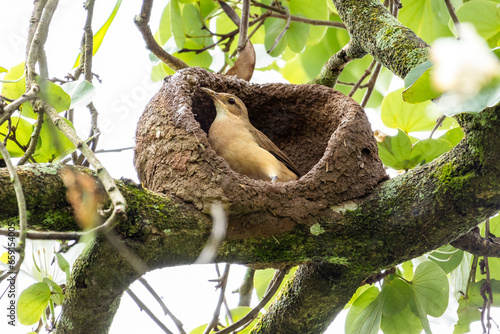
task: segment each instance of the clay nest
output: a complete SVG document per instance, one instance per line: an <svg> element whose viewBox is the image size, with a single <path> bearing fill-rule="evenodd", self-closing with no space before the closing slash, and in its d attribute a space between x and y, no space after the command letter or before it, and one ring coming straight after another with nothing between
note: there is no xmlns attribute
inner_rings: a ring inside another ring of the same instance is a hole
<svg viewBox="0 0 500 334"><path fill-rule="evenodd" d="M363 110L355 101L339 92L321 85L263 84L253 84L245 81L211 73L199 68L188 68L166 78L163 86L148 104L139 122L136 134L135 165L139 178L145 187L156 192L175 196L208 214L212 202L219 201L223 203L230 218L227 236L238 237L276 234L293 228L298 224L315 224L319 218L332 213L332 207L342 202L364 196L377 184L387 177L379 157L377 146L369 123ZM227 163L212 149L208 141L207 134L216 113L213 100L199 88L206 87L218 92L228 92L236 95L246 104L251 123L269 137L296 165L303 175L299 180L273 184L269 182L253 180L231 170Z"/></svg>

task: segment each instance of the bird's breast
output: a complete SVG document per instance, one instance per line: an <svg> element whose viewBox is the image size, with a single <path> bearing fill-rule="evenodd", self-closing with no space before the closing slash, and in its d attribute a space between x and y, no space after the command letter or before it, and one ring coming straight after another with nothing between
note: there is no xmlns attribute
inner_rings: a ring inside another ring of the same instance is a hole
<svg viewBox="0 0 500 334"><path fill-rule="evenodd" d="M212 123L209 132L209 142L218 155L224 158L229 165L234 171L248 176L254 179L271 180L271 176L277 176L279 181L287 181L296 179L296 175L291 172L269 152L258 145L248 127L245 123L225 117L217 119Z"/></svg>

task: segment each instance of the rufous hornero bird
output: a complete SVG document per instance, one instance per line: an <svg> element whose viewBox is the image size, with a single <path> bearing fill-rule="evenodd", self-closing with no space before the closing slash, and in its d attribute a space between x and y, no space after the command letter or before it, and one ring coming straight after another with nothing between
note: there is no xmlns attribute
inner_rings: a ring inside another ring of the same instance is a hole
<svg viewBox="0 0 500 334"><path fill-rule="evenodd" d="M236 95L225 93L219 93L207 88L200 88L211 97L214 102L217 114L209 130L208 139L212 147L219 156L223 157L232 169L253 179L277 182L283 182L295 180L301 175L298 169L284 153L265 135L250 123L246 106Z"/></svg>

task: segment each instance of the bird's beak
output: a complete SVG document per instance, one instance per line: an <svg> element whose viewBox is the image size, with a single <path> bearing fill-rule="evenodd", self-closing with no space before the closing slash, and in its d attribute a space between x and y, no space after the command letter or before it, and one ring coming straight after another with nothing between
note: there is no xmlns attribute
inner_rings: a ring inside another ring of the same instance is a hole
<svg viewBox="0 0 500 334"><path fill-rule="evenodd" d="M216 101L214 100L219 100L218 94L214 91L210 89L203 87L199 88L204 91L209 95L210 95L213 100Z"/></svg>

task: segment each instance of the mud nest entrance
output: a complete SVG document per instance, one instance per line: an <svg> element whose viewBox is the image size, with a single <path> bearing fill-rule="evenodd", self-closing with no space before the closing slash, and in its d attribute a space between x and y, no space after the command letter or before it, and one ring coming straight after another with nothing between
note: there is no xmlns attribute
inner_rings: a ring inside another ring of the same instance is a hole
<svg viewBox="0 0 500 334"><path fill-rule="evenodd" d="M317 85L267 84L252 84L245 81L210 73L200 68L188 68L166 78L164 85L147 106L139 121L136 134L135 165L139 178L145 187L153 191L176 196L185 202L194 204L198 209L208 213L212 202L217 201L224 203L230 216L228 235L236 237L274 234L292 229L297 224L313 224L330 210L332 205L365 195L375 185L386 178L370 125L363 110L355 101L332 89ZM247 107L251 123L269 137L297 166L303 175L298 181L273 184L269 182L252 180L231 170L225 161L214 152L208 141L207 134L215 115L215 109L212 99L199 88L206 87L218 92L232 93L240 98Z"/></svg>

